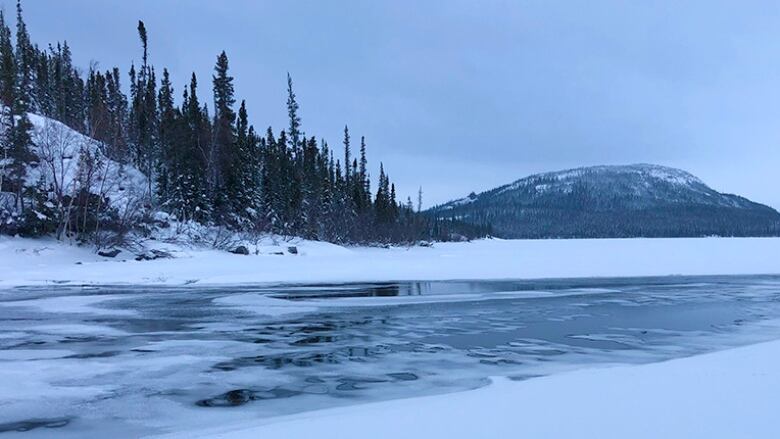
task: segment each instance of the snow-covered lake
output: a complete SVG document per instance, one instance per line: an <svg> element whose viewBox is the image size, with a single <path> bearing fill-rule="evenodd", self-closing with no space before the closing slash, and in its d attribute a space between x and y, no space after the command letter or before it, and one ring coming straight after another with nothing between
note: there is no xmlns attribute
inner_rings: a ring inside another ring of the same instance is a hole
<svg viewBox="0 0 780 439"><path fill-rule="evenodd" d="M44 287L11 289L0 292L0 432L5 437L133 437L201 428L328 407L470 389L484 386L492 375L516 380L610 363L646 363L780 338L780 276L679 277L519 281L444 281L332 285L197 287Z"/></svg>

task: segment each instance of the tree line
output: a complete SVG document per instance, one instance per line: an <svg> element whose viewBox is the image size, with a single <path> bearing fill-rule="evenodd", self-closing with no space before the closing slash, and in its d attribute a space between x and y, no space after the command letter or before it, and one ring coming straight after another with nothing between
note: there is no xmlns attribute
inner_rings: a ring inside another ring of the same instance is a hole
<svg viewBox="0 0 780 439"><path fill-rule="evenodd" d="M213 109L201 101L200 81L194 73L177 98L168 69L157 70L149 61L149 36L142 20L137 28L142 50L141 64L129 66L127 94L123 88L121 71L116 67L103 71L91 66L85 74L73 65L71 49L66 42L42 48L32 43L23 18L21 3L17 3L15 42L4 15L0 11L0 101L2 105L2 167L0 171L0 231L25 234L70 233L86 237L104 221L106 231L120 214L110 208L112 200L87 184L63 196L55 197L55 181L30 182L30 170L40 166L28 113L39 114L58 121L96 141L100 157L82 149L78 162L80 176L102 158L141 171L146 185L140 203L142 213L132 221L147 223L156 211L165 211L179 221L221 226L234 230L279 234L342 243L407 242L481 236L490 231L488 226L465 225L453 219L439 219L420 213L421 198L416 210L410 198L401 201L384 166L380 164L376 188L371 188L365 136L355 140L346 125L338 154L325 140L304 133L298 100L289 73L287 77L287 112L289 125L277 133L270 127L260 133L250 124L247 102L237 100L226 52L218 54L211 82ZM63 204L75 202L84 209L63 209ZM63 221L62 215L75 215L79 217Z"/></svg>

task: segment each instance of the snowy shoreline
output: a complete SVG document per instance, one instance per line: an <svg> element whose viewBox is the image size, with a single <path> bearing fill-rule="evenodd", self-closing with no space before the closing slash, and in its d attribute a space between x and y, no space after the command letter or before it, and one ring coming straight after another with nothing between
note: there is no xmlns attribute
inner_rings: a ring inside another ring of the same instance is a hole
<svg viewBox="0 0 780 439"><path fill-rule="evenodd" d="M0 287L45 285L118 284L157 285L216 285L369 282L413 280L523 279L623 277L646 276L780 274L780 238L688 238L545 240L483 240L465 243L438 243L431 247L392 248L344 247L326 243L298 240L290 242L262 243L251 249L252 255L236 255L224 251L153 242L155 247L170 252L175 258L136 262L127 251L112 259L96 255L90 249L62 244L56 241L0 237ZM288 245L297 247L298 255L288 254Z"/></svg>
<svg viewBox="0 0 780 439"><path fill-rule="evenodd" d="M366 437L395 439L399 437L432 439L529 437L534 438L687 438L696 437L719 438L774 438L780 434L780 427L776 421L776 408L780 400L780 370L775 366L780 358L780 340L653 364L592 368L517 382L497 377L488 387L457 393L397 400L324 410L233 424L206 430L183 432L161 436L168 439L204 437L230 439L265 437L308 437L349 439Z"/></svg>

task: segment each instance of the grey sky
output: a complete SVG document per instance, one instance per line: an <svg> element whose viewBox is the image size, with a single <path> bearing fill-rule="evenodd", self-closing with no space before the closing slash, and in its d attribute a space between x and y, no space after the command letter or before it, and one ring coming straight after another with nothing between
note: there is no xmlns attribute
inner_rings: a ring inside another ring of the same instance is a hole
<svg viewBox="0 0 780 439"><path fill-rule="evenodd" d="M530 173L585 165L647 162L685 168L718 190L736 193L780 208L780 2L704 1L384 1L222 1L170 0L98 1L25 0L25 16L34 41L41 44L67 39L80 66L97 61L103 69L117 65L126 73L131 61L141 59L135 23L142 18L148 28L152 64L171 69L178 96L193 69L201 81L201 100L210 101L210 75L217 54L224 49L228 53L239 99L246 99L255 128L285 128L285 74L291 72L302 109L304 130L340 147L344 123L349 124L354 140L365 134L372 166L383 160L401 195L415 196L418 185L424 186L426 206L514 180ZM13 11L15 1L0 0L7 13Z"/></svg>

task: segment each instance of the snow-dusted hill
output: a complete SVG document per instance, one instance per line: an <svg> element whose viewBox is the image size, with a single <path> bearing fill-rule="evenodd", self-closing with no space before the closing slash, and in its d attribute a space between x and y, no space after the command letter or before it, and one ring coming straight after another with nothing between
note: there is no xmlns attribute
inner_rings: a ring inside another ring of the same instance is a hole
<svg viewBox="0 0 780 439"><path fill-rule="evenodd" d="M624 166L595 166L533 175L480 194L473 194L431 209L435 213L476 223L491 223L497 235L505 237L616 237L639 236L700 236L713 235L736 236L756 236L777 235L780 230L780 214L772 209L739 196L717 192L696 177L682 170L655 165L639 164Z"/></svg>

